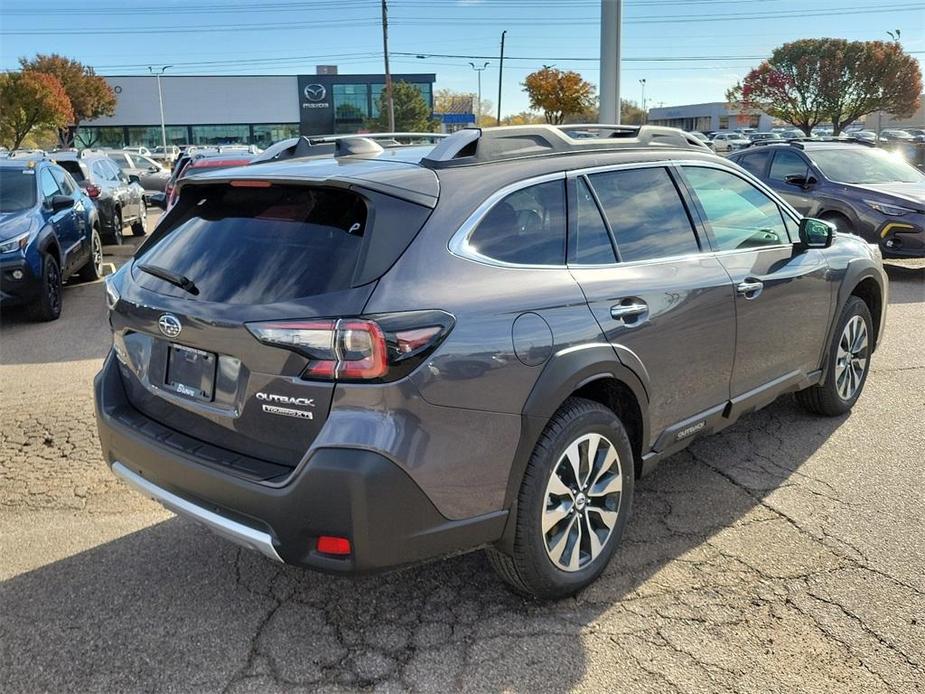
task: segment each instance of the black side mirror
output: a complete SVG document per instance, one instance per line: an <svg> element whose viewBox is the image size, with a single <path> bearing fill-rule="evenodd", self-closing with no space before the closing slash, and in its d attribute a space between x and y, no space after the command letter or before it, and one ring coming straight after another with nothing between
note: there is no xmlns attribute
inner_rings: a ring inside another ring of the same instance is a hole
<svg viewBox="0 0 925 694"><path fill-rule="evenodd" d="M149 204L155 207L157 207L165 211L167 207L167 195L163 192L158 192L150 195L148 199Z"/></svg>
<svg viewBox="0 0 925 694"><path fill-rule="evenodd" d="M58 194L53 196L50 200L50 205L53 212L58 212L73 207L75 200L70 196Z"/></svg>
<svg viewBox="0 0 925 694"><path fill-rule="evenodd" d="M127 181L125 182L132 183L140 183L140 178L138 175L132 174L127 176Z"/></svg>
<svg viewBox="0 0 925 694"><path fill-rule="evenodd" d="M831 245L834 235L835 230L834 226L822 220L806 217L800 220L799 231L800 244L804 248L827 248Z"/></svg>

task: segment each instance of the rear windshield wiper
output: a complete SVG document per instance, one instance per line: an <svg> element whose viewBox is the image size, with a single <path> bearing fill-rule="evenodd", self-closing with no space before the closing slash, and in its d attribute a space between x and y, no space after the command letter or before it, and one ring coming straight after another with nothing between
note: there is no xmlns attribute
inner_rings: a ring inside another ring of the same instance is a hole
<svg viewBox="0 0 925 694"><path fill-rule="evenodd" d="M199 291L194 282L187 277L158 266L147 264L138 264L140 270L176 286L193 295L198 295Z"/></svg>

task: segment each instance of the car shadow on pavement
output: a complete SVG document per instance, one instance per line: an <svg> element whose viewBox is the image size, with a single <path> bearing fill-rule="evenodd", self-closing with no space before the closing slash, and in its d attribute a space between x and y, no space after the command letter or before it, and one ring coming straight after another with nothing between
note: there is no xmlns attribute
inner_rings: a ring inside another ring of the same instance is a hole
<svg viewBox="0 0 925 694"><path fill-rule="evenodd" d="M718 434L695 442L691 448L670 458L637 485L633 517L618 553L601 580L575 598L551 603L535 602L510 593L492 573L482 552L385 574L354 578L333 577L275 564L257 554L241 550L192 523L175 518L16 577L0 585L0 690L80 690L262 691L330 687L436 691L565 691L577 685L605 654L607 668L627 667L599 640L639 638L640 653L653 646L644 637L648 601L669 596L672 609L696 619L699 608L687 600L697 589L718 595L748 570L772 573L799 551L787 538L803 533L764 501L769 492L792 486L794 493L825 496L833 491L825 481L806 476L800 468L846 419L821 419L804 414L789 396ZM647 669L638 653L628 652L638 668Z"/></svg>
<svg viewBox="0 0 925 694"><path fill-rule="evenodd" d="M925 301L925 264L913 264L888 262L883 264L890 281L890 303L919 303Z"/></svg>

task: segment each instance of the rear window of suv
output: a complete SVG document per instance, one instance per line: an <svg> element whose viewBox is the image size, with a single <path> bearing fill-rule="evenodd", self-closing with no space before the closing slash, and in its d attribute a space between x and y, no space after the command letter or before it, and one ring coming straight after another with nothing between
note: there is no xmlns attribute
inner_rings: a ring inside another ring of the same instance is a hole
<svg viewBox="0 0 925 694"><path fill-rule="evenodd" d="M426 219L427 209L381 194L376 205L376 239L370 238L372 217L366 200L357 193L341 189L280 185L265 187L191 186L186 189L176 210L156 232L139 256L139 262L179 274L194 282L199 294L191 294L135 268L134 276L141 285L158 292L194 300L235 304L261 304L285 301L347 289L377 278L394 262Z"/></svg>

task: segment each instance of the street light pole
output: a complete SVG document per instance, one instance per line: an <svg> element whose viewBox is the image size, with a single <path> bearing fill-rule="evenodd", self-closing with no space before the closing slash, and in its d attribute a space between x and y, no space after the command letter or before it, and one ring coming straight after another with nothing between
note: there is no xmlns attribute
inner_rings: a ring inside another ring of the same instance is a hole
<svg viewBox="0 0 925 694"><path fill-rule="evenodd" d="M156 76L159 104L162 141L163 154L166 162L168 155L166 141L166 129L161 81L161 77L164 73L172 65L168 65L157 68L157 73L154 67L148 66L149 72Z"/></svg>
<svg viewBox="0 0 925 694"><path fill-rule="evenodd" d="M489 62L485 62L481 67L470 61L470 66L477 72L478 86L476 122L476 126L478 126L480 122L482 94L481 89L481 73L489 66Z"/></svg>
<svg viewBox="0 0 925 694"><path fill-rule="evenodd" d="M646 84L646 80L647 79L643 78L639 80L642 89L641 98L641 106L643 113L643 124L647 123L647 116L646 101L645 92Z"/></svg>

